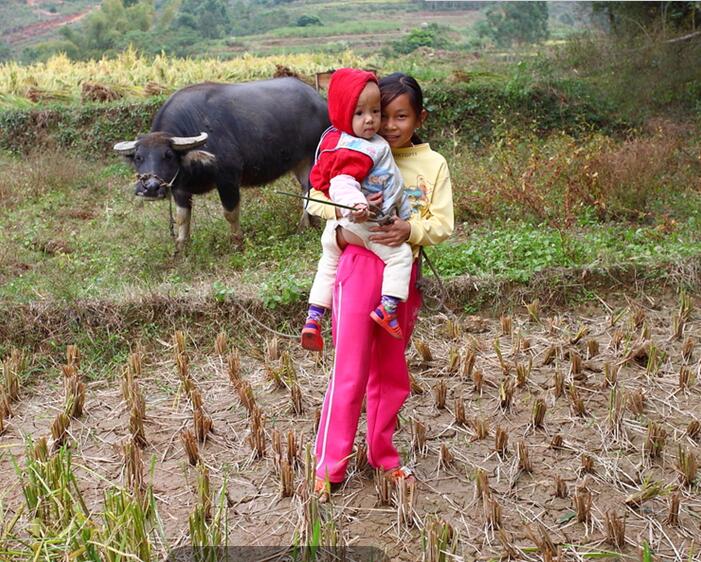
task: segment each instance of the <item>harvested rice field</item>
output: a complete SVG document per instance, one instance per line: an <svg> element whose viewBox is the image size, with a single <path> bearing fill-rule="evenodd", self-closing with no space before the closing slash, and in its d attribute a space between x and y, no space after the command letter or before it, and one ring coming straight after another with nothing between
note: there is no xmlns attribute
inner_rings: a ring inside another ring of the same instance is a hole
<svg viewBox="0 0 701 562"><path fill-rule="evenodd" d="M413 391L402 411L395 441L417 477L417 485L394 487L366 465L362 419L346 482L322 505L308 490L311 445L333 357L330 351L318 356L301 350L295 341L272 335L245 340L243 334L261 333L260 327L237 325L204 346L183 325L144 345L136 343L122 369L107 380L88 381L78 348L64 344L54 359L56 369L28 387L20 384L35 358L9 354L4 358L0 471L0 557L4 560L161 560L186 545L254 545L280 547L255 560L519 560L701 560L701 502L698 472L701 408L699 387L701 320L696 296L681 296L605 302L563 310L543 310L537 301L516 307L509 315L483 316L427 314L420 319L408 356ZM346 551L346 558L295 546L335 546L334 555L346 547L373 546L381 551ZM200 550L198 560L225 559Z"/></svg>

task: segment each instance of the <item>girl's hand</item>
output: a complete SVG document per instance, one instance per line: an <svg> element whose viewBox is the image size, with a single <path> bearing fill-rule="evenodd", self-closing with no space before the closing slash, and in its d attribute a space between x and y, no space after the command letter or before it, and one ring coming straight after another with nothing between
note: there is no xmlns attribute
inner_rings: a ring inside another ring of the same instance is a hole
<svg viewBox="0 0 701 562"><path fill-rule="evenodd" d="M376 234L371 235L369 240L382 244L395 247L400 245L408 240L411 232L411 226L409 222L398 218L396 218L393 223L386 225L373 227L369 229Z"/></svg>
<svg viewBox="0 0 701 562"><path fill-rule="evenodd" d="M351 211L350 216L350 220L355 223L362 223L368 220L369 214L368 206L363 204L355 204L355 210Z"/></svg>

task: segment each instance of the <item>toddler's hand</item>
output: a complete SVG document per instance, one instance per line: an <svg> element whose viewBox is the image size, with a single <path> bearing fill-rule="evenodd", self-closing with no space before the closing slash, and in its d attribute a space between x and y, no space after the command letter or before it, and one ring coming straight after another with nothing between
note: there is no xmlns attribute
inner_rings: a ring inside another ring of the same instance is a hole
<svg viewBox="0 0 701 562"><path fill-rule="evenodd" d="M383 194L382 192L378 192L376 193L372 193L367 195L366 198L369 204L370 205L374 205L378 207L382 207L383 198Z"/></svg>
<svg viewBox="0 0 701 562"><path fill-rule="evenodd" d="M362 223L368 220L369 214L368 206L364 204L358 204L354 205L354 210L350 214L350 220L355 223Z"/></svg>

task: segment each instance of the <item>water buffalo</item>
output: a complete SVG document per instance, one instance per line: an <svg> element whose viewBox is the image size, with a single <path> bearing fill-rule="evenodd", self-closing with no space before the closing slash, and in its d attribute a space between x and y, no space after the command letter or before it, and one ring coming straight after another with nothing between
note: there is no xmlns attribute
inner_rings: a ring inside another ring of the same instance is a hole
<svg viewBox="0 0 701 562"><path fill-rule="evenodd" d="M239 218L240 186L255 186L273 181L288 171L293 171L305 191L309 188L309 175L319 137L328 126L327 105L313 88L294 78L278 78L270 80L238 84L203 83L183 88L172 95L159 110L153 121L150 133L135 140L117 143L113 149L128 158L139 174L135 189L135 195L149 199L166 198L170 186L176 206L176 252L181 251L189 239L192 202L192 195L206 193L216 187L235 242L240 243L242 236Z"/></svg>

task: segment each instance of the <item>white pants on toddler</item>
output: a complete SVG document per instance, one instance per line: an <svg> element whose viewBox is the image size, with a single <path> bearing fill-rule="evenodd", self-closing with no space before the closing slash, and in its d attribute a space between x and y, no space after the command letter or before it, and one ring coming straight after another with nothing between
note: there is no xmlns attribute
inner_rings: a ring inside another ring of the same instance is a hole
<svg viewBox="0 0 701 562"><path fill-rule="evenodd" d="M366 248L376 254L385 264L381 294L394 297L402 301L406 301L408 294L410 277L413 264L413 255L410 245L406 243L393 247L371 241L369 237L373 234L369 229L377 224L370 222L360 223L354 223L347 219L328 220L321 239L322 247L322 253L310 294L309 303L331 309L333 291L338 263L341 253L336 238L336 230L340 225L360 238Z"/></svg>

